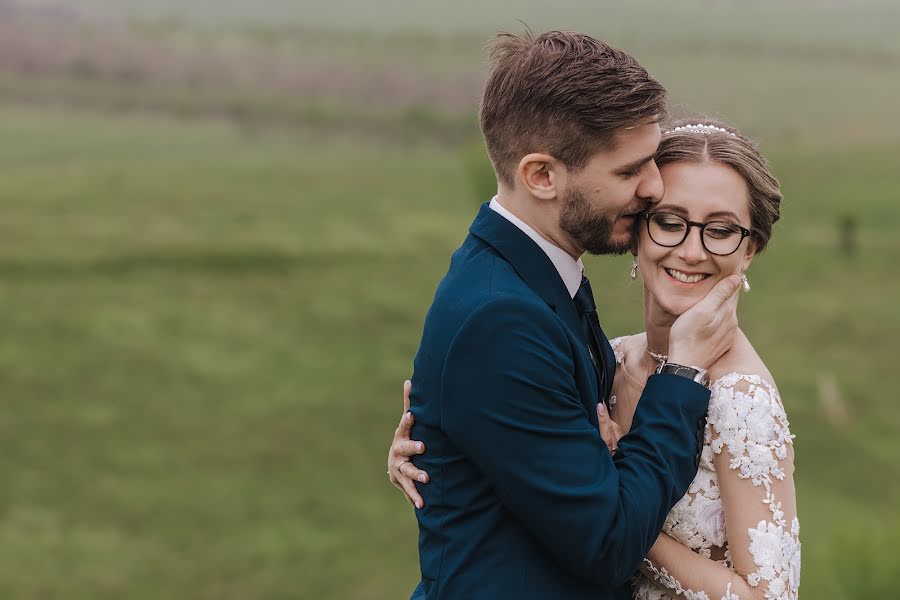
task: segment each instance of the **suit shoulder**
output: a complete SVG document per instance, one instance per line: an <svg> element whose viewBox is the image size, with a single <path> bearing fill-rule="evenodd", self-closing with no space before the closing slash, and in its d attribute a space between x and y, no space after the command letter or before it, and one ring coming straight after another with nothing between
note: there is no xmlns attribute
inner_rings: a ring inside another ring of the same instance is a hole
<svg viewBox="0 0 900 600"><path fill-rule="evenodd" d="M469 310L494 298L513 297L529 297L538 302L539 297L521 278L509 262L502 257L493 248L477 241L467 241L454 256L449 270L439 286L435 300L457 304L461 302L468 305Z"/></svg>

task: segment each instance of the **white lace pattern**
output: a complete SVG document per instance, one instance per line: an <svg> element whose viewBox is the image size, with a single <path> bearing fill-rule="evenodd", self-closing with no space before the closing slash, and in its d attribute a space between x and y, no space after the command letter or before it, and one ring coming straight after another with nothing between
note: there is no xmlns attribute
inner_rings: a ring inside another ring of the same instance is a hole
<svg viewBox="0 0 900 600"><path fill-rule="evenodd" d="M800 574L799 520L793 516L789 523L781 503L773 491L774 484L785 478L785 465L792 439L786 414L777 389L759 375L731 373L716 380L711 387L711 397L699 469L685 496L672 508L662 531L699 555L735 571L732 549L728 547L724 505L713 460L725 450L730 458L729 468L740 479L750 481L754 488L760 488L762 519L746 530L750 540L749 548L738 549L751 558L756 569L745 578L758 597L768 600L797 600ZM687 589L665 569L644 560L645 573L635 579L635 599L640 600L710 600L711 590L697 591ZM715 594L716 600L742 600L729 584ZM619 351L621 338L611 341L619 363L625 358Z"/></svg>

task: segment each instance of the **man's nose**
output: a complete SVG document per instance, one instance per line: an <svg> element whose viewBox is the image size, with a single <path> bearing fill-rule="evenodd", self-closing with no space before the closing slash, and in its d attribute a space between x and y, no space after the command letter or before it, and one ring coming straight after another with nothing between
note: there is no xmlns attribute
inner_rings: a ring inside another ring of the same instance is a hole
<svg viewBox="0 0 900 600"><path fill-rule="evenodd" d="M659 202L662 198L664 193L664 185L658 168L655 161L650 161L646 174L637 190L638 197L642 198L654 204Z"/></svg>

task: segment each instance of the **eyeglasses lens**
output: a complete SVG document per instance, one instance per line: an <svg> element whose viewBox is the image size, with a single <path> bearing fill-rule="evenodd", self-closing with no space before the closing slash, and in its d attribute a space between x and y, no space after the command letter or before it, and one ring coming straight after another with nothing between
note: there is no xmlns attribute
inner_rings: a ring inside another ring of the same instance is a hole
<svg viewBox="0 0 900 600"><path fill-rule="evenodd" d="M686 239L689 227L687 220L678 215L663 213L651 214L648 220L648 232L652 240L659 245L667 247L674 247L679 245ZM733 224L723 221L715 221L704 224L703 232L703 244L706 250L716 255L727 255L733 253L740 244L743 238L740 228Z"/></svg>

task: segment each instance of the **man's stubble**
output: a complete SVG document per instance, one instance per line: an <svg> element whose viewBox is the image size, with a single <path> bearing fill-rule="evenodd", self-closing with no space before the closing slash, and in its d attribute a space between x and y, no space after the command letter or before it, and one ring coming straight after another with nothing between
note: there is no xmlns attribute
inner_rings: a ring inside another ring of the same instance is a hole
<svg viewBox="0 0 900 600"><path fill-rule="evenodd" d="M631 238L620 241L612 240L612 234L615 224L615 220L609 217L602 209L593 207L584 193L575 186L570 186L562 201L560 215L560 226L582 250L590 254L597 255L620 255L630 251L632 244Z"/></svg>

